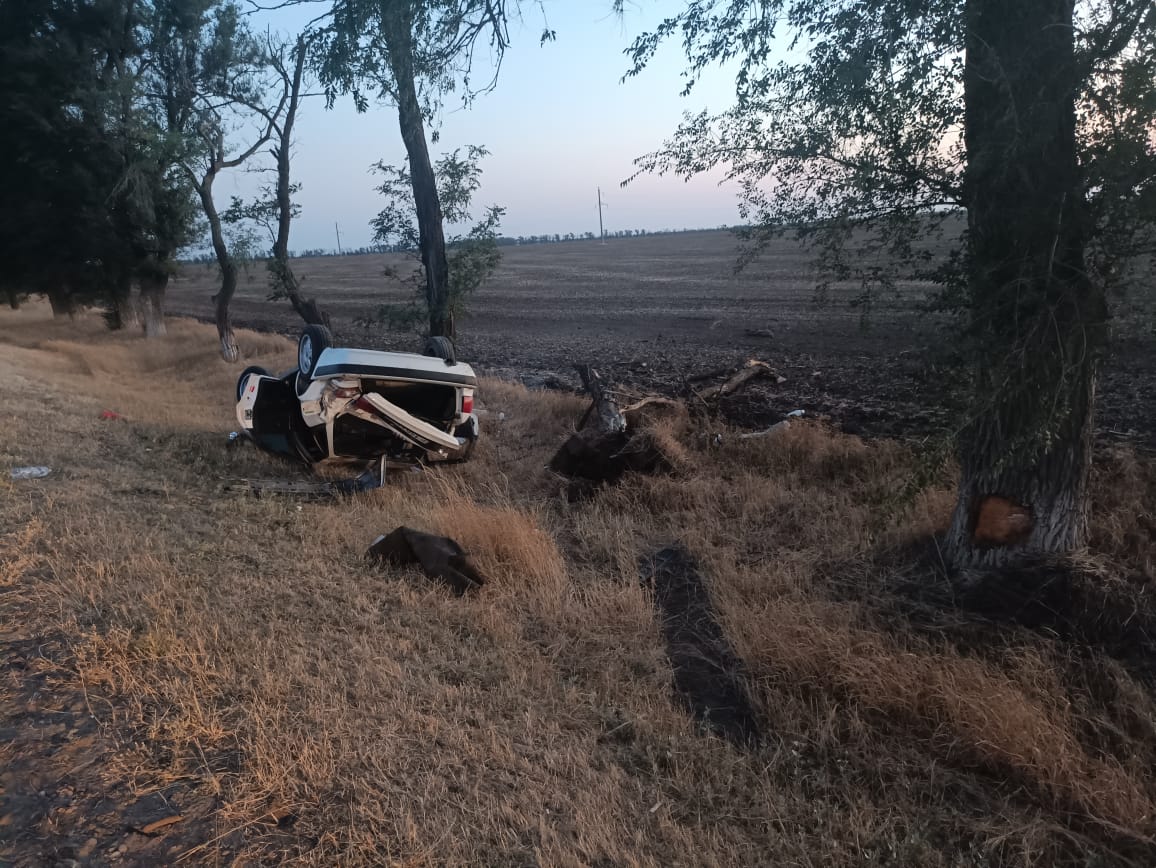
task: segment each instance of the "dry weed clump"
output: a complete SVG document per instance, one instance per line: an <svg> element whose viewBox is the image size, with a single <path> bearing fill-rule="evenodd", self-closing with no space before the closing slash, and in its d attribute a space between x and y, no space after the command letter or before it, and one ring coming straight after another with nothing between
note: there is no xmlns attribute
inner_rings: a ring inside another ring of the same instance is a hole
<svg viewBox="0 0 1156 868"><path fill-rule="evenodd" d="M1124 448L1112 448L1098 454L1092 477L1092 549L1133 570L1147 582L1156 582L1156 462Z"/></svg>
<svg viewBox="0 0 1156 868"><path fill-rule="evenodd" d="M0 586L10 604L4 629L66 634L71 657L58 675L80 686L123 747L106 769L144 790L190 779L215 801L218 838L187 841L186 863L287 861L309 864L893 865L934 866L1153 864L1156 728L1151 683L1131 662L1057 634L983 620L968 636L991 636L991 650L957 642L947 627L878 618L896 570L909 582L934 571L903 553L945 525L955 500L948 484L895 504L913 461L904 447L846 437L812 422L751 440L725 430L718 446L683 415L657 419L645 431L670 459L671 472L627 478L574 505L545 465L586 407L581 399L488 380L479 389L484 438L471 464L403 474L370 495L313 503L233 494L230 478L298 472L256 452L225 451L236 369L216 362L212 328L176 321L161 344L106 334L82 319L72 332L49 321L27 321L0 358L4 401L27 402L48 384L59 398L12 416L5 461L53 464L59 472L33 486L0 488ZM765 740L742 750L704 732L671 694L671 663L653 603L638 574L639 559L677 541L701 564L722 629L744 662ZM1096 491L1096 545L1136 573L1152 569L1144 522L1156 469L1145 459L1121 455L1100 466ZM459 599L414 571L387 569L363 557L371 539L402 524L456 538L491 581L477 593ZM288 341L240 333L245 354L271 367L292 363ZM124 419L100 423L95 412L111 401Z"/></svg>

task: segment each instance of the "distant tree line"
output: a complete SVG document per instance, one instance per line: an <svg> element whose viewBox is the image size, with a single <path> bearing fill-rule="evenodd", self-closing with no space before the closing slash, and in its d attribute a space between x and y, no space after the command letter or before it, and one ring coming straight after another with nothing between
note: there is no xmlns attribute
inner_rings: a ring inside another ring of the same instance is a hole
<svg viewBox="0 0 1156 868"><path fill-rule="evenodd" d="M411 248L400 242L391 244L375 244L354 248L346 248L340 251L332 248L309 248L289 252L289 258L308 258L368 255L411 252ZM579 233L547 233L538 235L496 236L493 242L500 247L561 243L598 240L598 235L590 231ZM739 228L722 225L712 229L692 228L651 230L643 229L608 230L605 234L606 239L619 239L733 230ZM183 257L182 261L188 263L214 264L216 260L212 253L193 253ZM448 241L447 248L452 250L455 246L454 241Z"/></svg>

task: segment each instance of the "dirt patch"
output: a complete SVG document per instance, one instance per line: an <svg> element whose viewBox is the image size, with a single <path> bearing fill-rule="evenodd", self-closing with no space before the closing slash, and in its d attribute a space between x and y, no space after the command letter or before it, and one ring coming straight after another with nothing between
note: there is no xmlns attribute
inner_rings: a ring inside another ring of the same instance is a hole
<svg viewBox="0 0 1156 868"><path fill-rule="evenodd" d="M0 863L23 866L134 865L172 864L194 847L213 842L205 855L227 860L241 838L218 835L216 823L217 800L206 792L199 779L166 781L123 775L125 753L133 753L133 732L108 722L109 710L116 706L105 697L78 690L70 684L68 642L62 635L17 638L9 629L0 629L0 659L6 672L0 693Z"/></svg>
<svg viewBox="0 0 1156 868"><path fill-rule="evenodd" d="M640 573L646 586L652 589L673 674L675 692L693 716L714 733L740 746L750 745L759 738L758 720L745 686L745 667L729 643L717 619L704 579L690 555L679 546L663 548L640 562Z"/></svg>

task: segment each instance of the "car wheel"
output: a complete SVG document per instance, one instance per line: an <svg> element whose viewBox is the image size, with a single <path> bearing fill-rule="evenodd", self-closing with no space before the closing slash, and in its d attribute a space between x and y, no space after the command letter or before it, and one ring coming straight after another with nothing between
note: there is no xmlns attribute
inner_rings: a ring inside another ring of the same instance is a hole
<svg viewBox="0 0 1156 868"><path fill-rule="evenodd" d="M456 364L456 355L454 346L450 339L444 336L432 336L427 338L423 347L422 355L443 359L447 365L451 365Z"/></svg>
<svg viewBox="0 0 1156 868"><path fill-rule="evenodd" d="M247 378L252 374L257 374L263 376L270 376L269 372L264 368L259 366L250 366L243 370L238 379L236 387L237 399L239 402L243 395L244 384Z"/></svg>
<svg viewBox="0 0 1156 868"><path fill-rule="evenodd" d="M323 351L332 345L332 335L326 327L319 325L308 325L301 334L298 345L298 368L301 374L307 379L311 379L316 369L318 361Z"/></svg>

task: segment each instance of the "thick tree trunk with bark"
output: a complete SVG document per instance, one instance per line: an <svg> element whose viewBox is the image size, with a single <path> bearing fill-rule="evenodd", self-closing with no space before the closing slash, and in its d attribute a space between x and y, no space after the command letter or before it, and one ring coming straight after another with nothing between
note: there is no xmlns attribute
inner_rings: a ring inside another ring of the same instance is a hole
<svg viewBox="0 0 1156 868"><path fill-rule="evenodd" d="M164 319L164 299L169 277L168 271L160 267L154 268L150 267L143 270L138 277L140 288L140 305L145 338L156 338L165 336L167 331Z"/></svg>
<svg viewBox="0 0 1156 868"><path fill-rule="evenodd" d="M198 185L198 193L209 224L212 244L221 272L221 289L212 297L215 307L215 320L221 344L222 358L227 362L233 363L239 360L240 353L229 317L229 306L236 289L238 280L238 268L229 251L223 235L221 220L212 198L212 188L215 172L209 171Z"/></svg>
<svg viewBox="0 0 1156 868"><path fill-rule="evenodd" d="M1078 78L1073 40L1073 0L968 0L965 83L965 129L968 163L965 179L970 259L971 336L979 356L976 378L977 412L960 436L961 492L947 540L948 556L957 568L1005 566L1031 554L1066 552L1084 544L1087 524L1086 493L1091 459L1096 375L1104 340L1106 311L1103 290L1089 282L1085 266L1085 250L1090 229L1076 153L1075 100Z"/></svg>
<svg viewBox="0 0 1156 868"><path fill-rule="evenodd" d="M141 321L140 309L137 299L133 299L133 271L127 267L120 267L113 276L111 281L109 303L111 307L107 319L110 329L118 330L136 327Z"/></svg>
<svg viewBox="0 0 1156 868"><path fill-rule="evenodd" d="M74 298L68 288L62 286L48 289L44 292L48 299L55 319L72 318L76 311L76 304Z"/></svg>
<svg viewBox="0 0 1156 868"><path fill-rule="evenodd" d="M429 312L429 335L454 337L454 329L449 307L449 278L442 210L436 184L436 178L429 154L423 117L415 80L412 23L403 3L387 4L383 19L389 39L388 53L395 84L400 131L407 152L419 231L419 240L426 281L426 295Z"/></svg>

